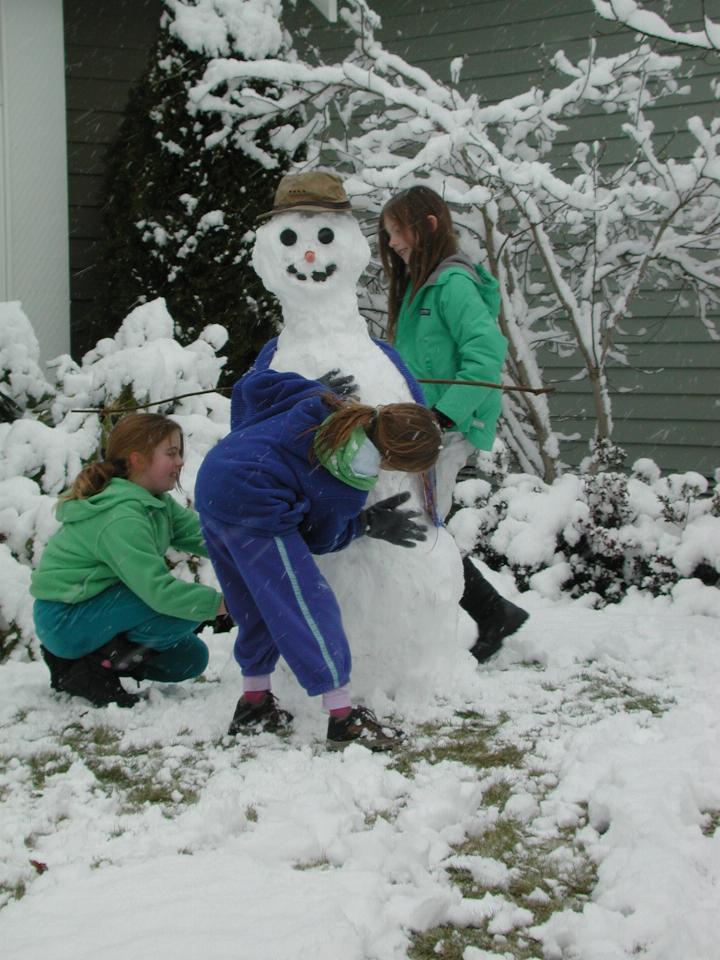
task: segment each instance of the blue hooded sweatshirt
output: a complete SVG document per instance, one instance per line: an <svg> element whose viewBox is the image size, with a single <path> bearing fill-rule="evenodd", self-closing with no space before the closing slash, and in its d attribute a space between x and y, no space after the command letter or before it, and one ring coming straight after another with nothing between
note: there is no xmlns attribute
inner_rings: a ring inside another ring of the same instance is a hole
<svg viewBox="0 0 720 960"><path fill-rule="evenodd" d="M197 477L195 489L195 506L201 516L206 515L219 522L238 526L251 535L272 538L298 530L313 554L320 554L343 549L361 532L358 518L367 498L367 492L352 487L335 478L310 455L315 432L332 411L321 397L328 389L295 373L253 369L234 385L232 411L242 410L242 417L233 416L231 430L205 457Z"/></svg>

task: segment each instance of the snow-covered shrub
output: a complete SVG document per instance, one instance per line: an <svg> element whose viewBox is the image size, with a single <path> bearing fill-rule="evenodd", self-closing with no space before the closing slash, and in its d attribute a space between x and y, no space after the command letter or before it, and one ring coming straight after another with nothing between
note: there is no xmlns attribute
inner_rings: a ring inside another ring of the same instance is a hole
<svg viewBox="0 0 720 960"><path fill-rule="evenodd" d="M172 414L184 431L187 446L181 498L187 503L202 456L228 430L230 400L213 391L226 359L216 356L227 340L226 330L217 324L205 327L195 341L183 346L173 338L173 321L162 298L138 307L127 317L114 337L104 339L78 363L64 355L51 362L56 384L49 384L38 365L37 343L30 322L15 304L0 304L0 317L10 320L7 326L0 324L0 383L20 406L19 416L9 422L0 422L0 658L33 654L32 598L29 593L30 575L50 535L57 529L54 509L58 494L67 488L85 463L100 454L104 430L114 422L116 416L102 412L120 402L124 406L166 400L150 409ZM207 576L207 570L182 571L183 576ZM167 398L200 393L173 401Z"/></svg>
<svg viewBox="0 0 720 960"><path fill-rule="evenodd" d="M620 600L631 586L657 595L668 594L681 579L694 578L712 586L720 582L720 501L717 488L711 493L707 480L694 472L663 477L655 464L645 459L637 462L629 475L613 470L564 475L550 484L528 474L510 474L498 490L480 479L460 482L455 493L459 508L448 525L464 551L474 553L496 570L508 565L521 587L531 587L556 597L563 592L573 597L587 596L597 606Z"/></svg>
<svg viewBox="0 0 720 960"><path fill-rule="evenodd" d="M23 311L19 301L0 302L0 396L10 399L13 411L22 410L29 404L37 403L49 395L52 391L39 365L39 344L29 320ZM0 450L5 445L0 442Z"/></svg>
<svg viewBox="0 0 720 960"><path fill-rule="evenodd" d="M114 336L103 339L77 363L66 357L52 363L57 381L57 392L52 405L53 416L56 423L73 410L113 406L121 397L129 404L175 397L181 394L211 389L216 385L225 360L215 355L227 342L227 332L221 325L213 324L205 327L195 341L183 346L174 338L174 319L170 314L162 297L136 308L127 316ZM188 412L206 410L207 402L201 397L188 398L186 405ZM169 405L161 405L158 409L164 411Z"/></svg>

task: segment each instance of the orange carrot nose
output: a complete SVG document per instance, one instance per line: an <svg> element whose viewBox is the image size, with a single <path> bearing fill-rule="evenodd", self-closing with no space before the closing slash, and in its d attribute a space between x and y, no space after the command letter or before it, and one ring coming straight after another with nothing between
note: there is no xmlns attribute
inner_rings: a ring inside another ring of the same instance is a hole
<svg viewBox="0 0 720 960"><path fill-rule="evenodd" d="M309 263L314 263L316 256L315 252L312 250L307 250L304 255L305 260Z"/></svg>

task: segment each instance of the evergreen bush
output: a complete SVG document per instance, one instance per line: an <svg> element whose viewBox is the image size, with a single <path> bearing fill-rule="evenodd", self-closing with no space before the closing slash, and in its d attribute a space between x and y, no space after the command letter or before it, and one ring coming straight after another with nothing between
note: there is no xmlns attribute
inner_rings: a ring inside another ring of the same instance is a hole
<svg viewBox="0 0 720 960"><path fill-rule="evenodd" d="M189 49L172 30L172 16L166 12L146 72L132 92L116 143L109 153L103 204L104 238L98 260L99 292L95 313L74 343L75 355L82 355L102 337L112 335L132 308L162 295L176 324L175 335L180 343L191 343L208 323L220 323L229 331L224 381L231 381L248 366L263 343L274 334L280 311L274 299L264 288L249 263L257 216L270 208L278 180L300 151L292 155L271 145L264 124L258 123L254 143L264 152L265 166L252 157L253 143L238 144L232 137L223 137L223 116L202 113L193 116L188 109L188 90L201 79L209 61L210 51ZM273 96L271 84L256 84L265 96ZM277 164L269 169L266 156L273 157ZM299 116L291 115L286 123L294 125Z"/></svg>

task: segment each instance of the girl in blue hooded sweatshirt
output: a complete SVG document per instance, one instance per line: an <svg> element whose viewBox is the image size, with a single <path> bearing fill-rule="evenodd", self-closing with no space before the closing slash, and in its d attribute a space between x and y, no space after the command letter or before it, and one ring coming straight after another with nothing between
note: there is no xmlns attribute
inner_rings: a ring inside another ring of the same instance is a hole
<svg viewBox="0 0 720 960"><path fill-rule="evenodd" d="M435 191L419 184L402 191L388 201L381 212L378 239L380 255L389 284L388 338L415 378L499 383L508 343L497 326L500 298L496 279L460 252L448 205ZM440 504L442 517L451 507L451 493L457 474L475 449L491 450L501 409L501 390L471 386L425 383L423 389L428 406L433 409L444 432L443 453L438 464L438 492L446 494L446 502ZM464 558L465 588L461 605L477 623L477 639L471 651L481 663L499 650L504 637L516 631L529 614L499 595L468 557Z"/></svg>
<svg viewBox="0 0 720 960"><path fill-rule="evenodd" d="M234 653L243 673L243 690L228 733L281 729L292 719L271 693L271 675L281 654L309 696L321 695L329 716L328 745L336 749L356 740L373 750L387 750L398 744L402 732L380 724L369 709L351 705L349 687L351 656L336 598L312 556L339 550L361 535L372 536L407 548L425 538L424 527L416 522L417 512L399 508L410 494L399 494L365 509L365 502L381 468L411 472L426 472L436 462L442 438L434 417L427 409L416 403L391 404L377 409L335 396L322 384L291 372L253 370L236 384L232 400L232 431L207 454L196 479L195 500L209 554L229 610L239 628Z"/></svg>

